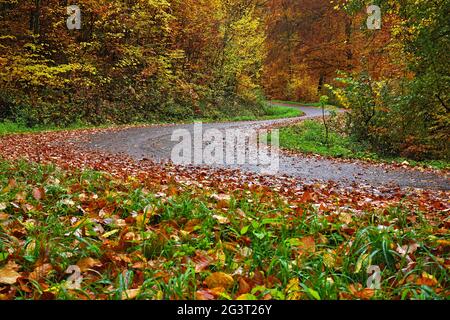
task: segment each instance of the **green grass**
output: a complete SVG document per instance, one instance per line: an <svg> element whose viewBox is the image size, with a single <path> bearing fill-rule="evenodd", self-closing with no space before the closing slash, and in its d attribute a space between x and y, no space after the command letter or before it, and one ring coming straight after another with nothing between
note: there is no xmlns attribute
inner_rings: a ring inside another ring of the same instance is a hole
<svg viewBox="0 0 450 320"><path fill-rule="evenodd" d="M334 132L330 132L328 145L326 144L325 133L325 129L323 125L320 121L308 120L294 126L285 127L280 130L280 146L287 149L308 153L340 158L370 160L391 163L407 163L412 166L430 167L437 169L450 169L450 162L442 160L416 161L400 157L393 158L391 157L385 157L369 151L367 147L359 143L354 141L349 137Z"/></svg>
<svg viewBox="0 0 450 320"><path fill-rule="evenodd" d="M295 108L279 106L267 106L264 111L263 115L258 116L254 115L222 117L218 119L203 118L195 119L187 119L183 121L177 121L180 123L191 123L201 121L207 123L207 122L228 121L246 121L267 120L289 118L299 117L305 114L302 111ZM31 127L27 127L26 125L9 121L0 122L0 135L19 133L28 133L48 131L68 130L116 127L119 125L109 124L95 126L81 123L75 124L65 127L59 127L51 125L45 126L43 125ZM159 121L161 122L142 122L130 124L131 125L140 125L163 124L170 122Z"/></svg>
<svg viewBox="0 0 450 320"><path fill-rule="evenodd" d="M64 171L54 167L18 162L13 163L0 161L0 214L0 275L7 264L16 263L15 271L23 277L22 282L5 285L0 293L1 299L38 299L43 297L57 299L123 299L131 295L139 299L195 299L205 288L204 281L219 272L231 275L232 283L217 296L223 299L233 299L239 296L240 281L245 280L250 286L246 298L261 299L269 294L274 299L358 299L352 287L366 286L368 265L379 265L382 272L381 290L371 293L372 299L444 299L448 292L448 271L443 265L444 257L439 243L448 243L448 234L438 234L422 213L407 211L400 202L397 207L387 207L382 215L376 212L354 215L350 212L342 214L332 212L328 215L317 214L317 208L311 203L300 203L301 213L274 193L233 191L224 208L223 201L213 200L210 192L200 189L179 191L168 197L156 197L156 190L133 179L126 181L116 180L107 174L94 171ZM79 289L67 289L68 275L65 270L89 257L95 261L82 274L83 278ZM397 245L406 245L418 242L420 247L414 255L415 263L403 274L402 269L408 267L408 261L396 251ZM48 267L37 278L29 275L43 264ZM262 285L255 274L264 279L266 284ZM204 261L209 261L205 266L196 270ZM226 221L217 220L217 215L222 216ZM346 232L350 227L355 233Z"/></svg>
<svg viewBox="0 0 450 320"><path fill-rule="evenodd" d="M29 127L23 124L9 121L0 122L0 136L2 135L16 133L33 133L47 131L71 130L93 128L100 128L107 127L107 125L97 126L90 125L79 123L70 125L66 127L60 127L52 125L40 125Z"/></svg>
<svg viewBox="0 0 450 320"><path fill-rule="evenodd" d="M320 102L300 102L292 101L276 100L272 100L269 102L276 103L292 105L300 106L304 106L321 107Z"/></svg>
<svg viewBox="0 0 450 320"><path fill-rule="evenodd" d="M268 106L265 111L265 115L259 116L245 116L235 117L230 120L233 121L245 121L266 120L270 120L288 118L302 117L305 113L298 109L293 107L277 106Z"/></svg>

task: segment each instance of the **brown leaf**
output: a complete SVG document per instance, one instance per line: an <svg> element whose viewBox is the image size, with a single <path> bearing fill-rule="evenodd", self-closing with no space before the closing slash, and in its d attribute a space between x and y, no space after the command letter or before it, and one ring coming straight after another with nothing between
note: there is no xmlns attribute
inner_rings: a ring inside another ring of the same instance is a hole
<svg viewBox="0 0 450 320"><path fill-rule="evenodd" d="M11 285L17 282L17 280L21 275L17 272L18 268L17 264L14 264L16 263L9 261L4 267L0 268L0 284L4 284Z"/></svg>
<svg viewBox="0 0 450 320"><path fill-rule="evenodd" d="M301 239L297 239L297 238L290 239L290 244L295 247L296 247L298 251L301 255L306 254L310 254L315 252L316 248L315 244L315 240L313 236L308 236Z"/></svg>
<svg viewBox="0 0 450 320"><path fill-rule="evenodd" d="M198 273L204 270L209 267L209 266L213 261L213 259L199 251L200 252L196 252L196 256L191 260L194 262L195 266L195 272Z"/></svg>
<svg viewBox="0 0 450 320"><path fill-rule="evenodd" d="M37 267L30 273L28 277L30 280L34 280L38 282L46 277L51 270L53 270L53 269L52 265L47 263Z"/></svg>
<svg viewBox="0 0 450 320"><path fill-rule="evenodd" d="M185 226L184 229L185 232L190 233L194 231L194 229L202 223L202 221L198 219L193 219L189 221L188 221Z"/></svg>
<svg viewBox="0 0 450 320"><path fill-rule="evenodd" d="M360 299L365 300L369 300L373 298L375 294L375 290L374 289L364 288L364 290L361 284L356 284L358 285L351 284L350 286L349 284L349 289L353 296Z"/></svg>
<svg viewBox="0 0 450 320"><path fill-rule="evenodd" d="M88 270L88 269L92 269L94 267L99 267L103 264L98 260L89 257L81 259L77 262L77 266L79 267L81 272L84 272Z"/></svg>
<svg viewBox="0 0 450 320"><path fill-rule="evenodd" d="M305 191L303 194L301 199L300 202L305 203L307 203L313 199L312 194L310 191Z"/></svg>
<svg viewBox="0 0 450 320"><path fill-rule="evenodd" d="M198 290L196 293L196 299L199 300L213 300L215 299L215 295L208 289L206 290Z"/></svg>
<svg viewBox="0 0 450 320"><path fill-rule="evenodd" d="M8 185L10 188L14 188L17 187L17 183L15 179L9 179L8 184Z"/></svg>
<svg viewBox="0 0 450 320"><path fill-rule="evenodd" d="M42 200L44 196L45 191L43 190L45 189L39 188L34 188L32 192L32 194L34 198L34 199L38 200Z"/></svg>
<svg viewBox="0 0 450 320"><path fill-rule="evenodd" d="M434 276L429 274L425 272L423 272L420 278L418 278L415 282L417 285L422 286L422 285L430 287L434 287L438 285L439 284L437 280Z"/></svg>
<svg viewBox="0 0 450 320"><path fill-rule="evenodd" d="M239 288L238 295L241 295L249 293L251 291L251 287L244 278L240 277L238 283L239 281Z"/></svg>
<svg viewBox="0 0 450 320"><path fill-rule="evenodd" d="M205 282L207 286L211 289L221 287L227 289L231 288L234 284L234 280L233 277L225 273L221 272L215 272L205 279Z"/></svg>

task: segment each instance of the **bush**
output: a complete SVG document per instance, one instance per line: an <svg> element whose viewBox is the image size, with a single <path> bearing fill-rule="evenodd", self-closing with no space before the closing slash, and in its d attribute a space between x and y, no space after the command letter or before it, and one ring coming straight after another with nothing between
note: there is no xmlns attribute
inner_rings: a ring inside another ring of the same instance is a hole
<svg viewBox="0 0 450 320"><path fill-rule="evenodd" d="M387 81L383 80L375 81L367 73L363 72L354 76L348 75L337 80L344 85L340 88L333 88L333 93L341 106L351 110L347 114L347 131L356 141L368 143L372 150L385 156L404 156L416 160L422 160L434 158L448 159L449 153L448 126L441 123L447 121L449 117L444 117L439 109L434 108L421 99L414 90L414 83L404 79Z"/></svg>

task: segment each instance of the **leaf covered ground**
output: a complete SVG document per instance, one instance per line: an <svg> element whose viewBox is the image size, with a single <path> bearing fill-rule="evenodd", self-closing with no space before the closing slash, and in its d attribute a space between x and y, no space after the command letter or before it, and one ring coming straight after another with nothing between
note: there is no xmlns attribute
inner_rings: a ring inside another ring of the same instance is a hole
<svg viewBox="0 0 450 320"><path fill-rule="evenodd" d="M134 162L125 156L116 156L77 149L70 141L78 132L55 132L46 134L8 136L0 139L0 151L4 159L0 165L0 299L449 299L449 211L448 192L435 191L341 187L334 183L305 185L286 177L261 177L229 170L214 170L203 168L181 168L170 165L159 165L149 161ZM381 274L381 290L367 289L367 268L372 265L380 266ZM71 279L71 266L81 272L78 282Z"/></svg>

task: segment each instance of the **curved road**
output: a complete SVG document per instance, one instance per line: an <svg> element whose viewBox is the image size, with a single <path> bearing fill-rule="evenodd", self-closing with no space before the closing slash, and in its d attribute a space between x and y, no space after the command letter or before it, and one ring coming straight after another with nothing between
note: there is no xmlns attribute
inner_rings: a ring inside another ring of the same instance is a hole
<svg viewBox="0 0 450 320"><path fill-rule="evenodd" d="M429 189L450 190L450 181L447 175L442 175L386 166L376 166L359 162L349 163L301 155L293 155L281 154L279 162L279 170L277 174L282 175L294 176L303 179L307 182L332 180L345 185L351 185L355 183L374 186L388 186L411 187ZM174 131L180 129L193 136L194 124L182 125L158 126L149 127L131 128L113 132L104 132L93 135L87 147L115 153L126 153L136 160L149 159L160 161L168 161L171 157L172 150L180 141L173 142L171 138ZM231 129L255 129L285 122L318 117L322 115L320 109L312 107L297 107L306 114L300 118L258 121L203 124L203 131L210 129L217 129L223 133L224 139L226 130ZM222 166L229 168L236 168L261 173L261 166L248 164L244 165L227 165Z"/></svg>

